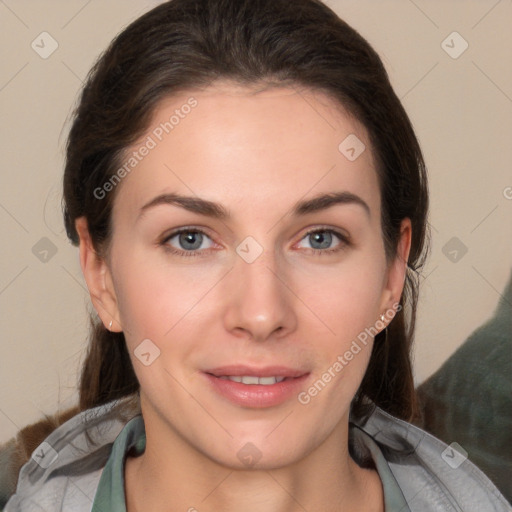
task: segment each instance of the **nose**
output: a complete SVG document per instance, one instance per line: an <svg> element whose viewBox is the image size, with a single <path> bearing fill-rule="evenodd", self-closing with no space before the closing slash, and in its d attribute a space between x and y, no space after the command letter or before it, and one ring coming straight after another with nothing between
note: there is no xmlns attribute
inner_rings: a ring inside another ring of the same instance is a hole
<svg viewBox="0 0 512 512"><path fill-rule="evenodd" d="M273 337L282 337L296 328L297 320L294 307L295 298L292 291L285 272L278 264L275 251L271 250L264 250L256 260L250 263L237 256L233 270L229 274L226 292L228 298L224 314L225 328L230 332L241 337L248 337L255 341L264 341Z"/></svg>

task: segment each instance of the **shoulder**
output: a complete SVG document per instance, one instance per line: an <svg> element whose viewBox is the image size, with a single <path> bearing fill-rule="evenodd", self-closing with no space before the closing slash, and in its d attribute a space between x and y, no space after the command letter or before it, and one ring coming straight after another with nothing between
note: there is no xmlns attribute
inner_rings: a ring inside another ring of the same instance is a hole
<svg viewBox="0 0 512 512"><path fill-rule="evenodd" d="M471 510L510 512L512 508L489 478L469 460L463 448L453 443L449 446L423 430L405 421L395 418L377 407L365 424L356 426L373 439L380 449L411 511L431 512Z"/></svg>
<svg viewBox="0 0 512 512"><path fill-rule="evenodd" d="M84 411L74 416L51 433L32 453L30 459L20 469L16 493L8 500L4 512L25 512L45 510L49 512L59 510L90 511L101 474L110 454L114 441L127 422L140 412L138 401L135 397L129 397Z"/></svg>

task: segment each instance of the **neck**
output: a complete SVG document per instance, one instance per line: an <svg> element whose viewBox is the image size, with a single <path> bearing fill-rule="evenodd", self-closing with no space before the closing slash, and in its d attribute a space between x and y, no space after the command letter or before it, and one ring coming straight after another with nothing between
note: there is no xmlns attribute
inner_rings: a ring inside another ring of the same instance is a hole
<svg viewBox="0 0 512 512"><path fill-rule="evenodd" d="M353 461L348 452L348 417L337 426L326 440L312 452L301 459L287 466L264 469L245 469L231 468L216 461L194 448L155 416L146 422L146 448L144 453L137 457L127 457L125 468L125 491L127 512L139 512L143 510L155 510L201 512L222 510L228 512L240 511L253 512L264 510L272 512L337 511L365 510L379 512L384 510L382 486L376 470L362 469Z"/></svg>

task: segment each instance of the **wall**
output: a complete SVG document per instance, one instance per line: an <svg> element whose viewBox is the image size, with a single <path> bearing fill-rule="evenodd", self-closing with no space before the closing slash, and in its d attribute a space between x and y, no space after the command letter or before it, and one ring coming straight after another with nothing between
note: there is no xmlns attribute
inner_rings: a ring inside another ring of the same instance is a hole
<svg viewBox="0 0 512 512"><path fill-rule="evenodd" d="M512 264L510 237L512 230L512 30L512 1L371 0L330 0L328 4L363 35L380 53L396 90L415 126L429 169L431 193L432 254L424 272L415 351L415 376L418 383L433 373L475 328L491 316L508 277ZM79 265L78 250L68 242L63 229L59 200L67 122L81 84L95 59L120 29L158 2L113 0L107 2L6 0L0 3L0 44L2 63L0 70L1 152L0 226L2 239L0 286L1 329L0 388L0 442L10 437L21 427L76 400L76 381L86 344L89 298ZM59 48L43 59L52 48L52 43Z"/></svg>

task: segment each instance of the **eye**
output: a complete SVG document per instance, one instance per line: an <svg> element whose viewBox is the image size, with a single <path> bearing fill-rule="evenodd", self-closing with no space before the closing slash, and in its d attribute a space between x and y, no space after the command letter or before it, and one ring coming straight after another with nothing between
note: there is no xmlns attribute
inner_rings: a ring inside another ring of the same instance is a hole
<svg viewBox="0 0 512 512"><path fill-rule="evenodd" d="M204 249L208 249L209 247L201 247L205 237L209 239L211 238L203 231L197 228L181 228L163 239L160 243L166 250L174 254L185 256L198 256L202 254ZM170 245L170 241L175 238L177 239L177 244L184 249ZM199 249L203 249L200 252Z"/></svg>
<svg viewBox="0 0 512 512"><path fill-rule="evenodd" d="M173 232L164 238L159 244L167 251L173 254L186 257L193 256L203 256L212 248L213 244L207 247L202 246L205 238L212 240L204 231L198 228L182 228ZM302 240L311 240L309 249L316 255L322 255L328 253L334 253L342 250L350 245L349 237L335 230L328 228L317 228L306 233ZM330 245L338 239L338 243L333 249ZM175 237L177 246L170 243Z"/></svg>
<svg viewBox="0 0 512 512"><path fill-rule="evenodd" d="M318 255L323 255L327 253L332 253L340 251L347 247L350 243L349 238L335 230L326 228L322 228L308 231L302 240L310 240L310 249L314 250L313 254ZM331 245L335 240L337 237L339 244L332 248Z"/></svg>

